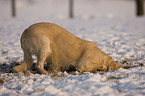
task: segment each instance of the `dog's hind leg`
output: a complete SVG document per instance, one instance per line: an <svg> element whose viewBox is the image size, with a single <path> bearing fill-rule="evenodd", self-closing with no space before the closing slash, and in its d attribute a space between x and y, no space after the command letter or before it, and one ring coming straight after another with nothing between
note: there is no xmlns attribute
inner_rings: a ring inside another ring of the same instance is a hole
<svg viewBox="0 0 145 96"><path fill-rule="evenodd" d="M18 72L22 72L31 68L32 66L33 60L32 56L28 51L24 51L24 60L22 64L14 67L14 69L13 67L14 71Z"/></svg>

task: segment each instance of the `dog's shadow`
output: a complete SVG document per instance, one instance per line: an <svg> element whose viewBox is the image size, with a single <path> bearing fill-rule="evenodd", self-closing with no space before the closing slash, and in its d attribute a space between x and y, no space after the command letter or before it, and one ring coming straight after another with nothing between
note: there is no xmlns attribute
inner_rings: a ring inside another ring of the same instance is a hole
<svg viewBox="0 0 145 96"><path fill-rule="evenodd" d="M7 64L7 63L0 64L0 74L7 73L15 73L13 69L13 67L17 66L23 63L21 62L16 62L12 63L8 64L10 63ZM123 61L122 63L123 65L123 69L129 69L135 67L143 66L145 65L141 63L137 65L131 65L130 63L129 65L127 61ZM39 74L39 73L35 66L37 64L35 63L34 62L30 70L31 72L31 73L35 74ZM74 73L72 72L78 71L74 68L76 67L71 66L69 70L66 72L70 73ZM44 64L44 68L47 72L49 70L49 66L48 65L50 64Z"/></svg>
<svg viewBox="0 0 145 96"><path fill-rule="evenodd" d="M12 63L8 64L10 63L7 64L7 63L0 64L0 73L16 73L13 69L14 67L19 65L23 63L21 62L16 62ZM34 74L40 74L35 66L36 64L37 63L33 63L32 68L31 66L30 72ZM77 71L75 67L71 66L69 70L66 72L71 73ZM44 64L44 69L47 71L49 71L50 67L49 64Z"/></svg>
<svg viewBox="0 0 145 96"><path fill-rule="evenodd" d="M15 73L15 71L13 69L14 67L19 65L23 63L21 62L14 63L16 62L8 64L6 63L0 64L0 73ZM33 63L33 65L30 70L31 70L31 72L35 74L36 73L38 73L37 69L35 67L35 63ZM45 65L45 69L48 69L47 65L46 67Z"/></svg>

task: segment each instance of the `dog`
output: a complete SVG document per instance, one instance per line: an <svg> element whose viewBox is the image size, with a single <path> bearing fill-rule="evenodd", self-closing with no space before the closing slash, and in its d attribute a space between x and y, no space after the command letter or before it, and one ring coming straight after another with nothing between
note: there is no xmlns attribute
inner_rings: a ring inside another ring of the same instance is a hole
<svg viewBox="0 0 145 96"><path fill-rule="evenodd" d="M46 74L58 72L63 71L69 71L73 66L77 71L82 72L89 72L102 71L115 70L121 67L122 66L120 63L116 62L109 56L99 49L99 47L94 43L89 41L83 40L70 33L70 32L56 24L44 22L40 22L42 23L37 23L30 26L29 28L25 29L22 35L20 40L21 44L21 47L24 53L24 60L22 64L14 67L14 71L19 72L31 69L33 62L33 60L32 55L36 55L37 59L37 62L36 67L41 74ZM44 63L47 61L50 67L48 71L47 72L44 68Z"/></svg>

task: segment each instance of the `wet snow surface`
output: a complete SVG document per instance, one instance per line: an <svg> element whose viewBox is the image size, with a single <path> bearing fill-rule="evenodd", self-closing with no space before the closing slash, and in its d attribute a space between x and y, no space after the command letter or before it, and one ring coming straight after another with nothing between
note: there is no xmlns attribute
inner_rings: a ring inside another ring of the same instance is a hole
<svg viewBox="0 0 145 96"><path fill-rule="evenodd" d="M127 12L131 12L130 7L125 10L127 14L122 16L114 13L110 13L104 14L104 11L98 15L94 14L90 15L84 12L80 11L80 14L74 19L70 19L65 15L65 12L58 13L58 14L54 12L43 16L36 6L28 4L25 2L20 0L17 5L19 14L17 18L10 18L7 10L0 17L0 95L5 96L29 95L36 96L36 95L43 96L118 96L145 96L145 17L138 18L133 16ZM97 44L104 52L113 57L114 60L120 62L125 65L131 66L133 68L119 69L114 71L90 73L88 72L81 74L77 71L71 74L67 73L68 72L53 74L55 75L47 75L33 74L15 73L11 70L14 65L16 65L23 60L23 53L20 47L19 40L24 29L30 25L34 23L42 21L55 23L65 28L75 35L83 39L91 41ZM1 1L1 8L8 10L5 4L9 1ZM126 3L125 7L132 5L132 0L130 4L129 1L122 1ZM33 2L37 5L40 3L41 6L45 6L47 3ZM30 5L32 8L30 11L34 12L34 14L29 12ZM25 5L25 9L21 8ZM35 12L32 9L37 9ZM121 8L119 12L122 12ZM47 0L52 2L52 0ZM116 4L121 4L120 2ZM57 7L59 8L59 4ZM65 9L64 7L61 9Z"/></svg>

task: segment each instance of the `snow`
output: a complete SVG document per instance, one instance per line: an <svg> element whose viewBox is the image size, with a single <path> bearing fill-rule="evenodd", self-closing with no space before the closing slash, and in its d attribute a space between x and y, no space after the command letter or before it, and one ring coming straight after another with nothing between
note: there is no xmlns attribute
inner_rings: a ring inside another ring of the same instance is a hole
<svg viewBox="0 0 145 96"><path fill-rule="evenodd" d="M0 16L0 95L5 96L18 96L16 95L25 96L29 95L36 96L99 96L145 96L145 26L145 17L135 17L134 6L134 1L129 0L125 1L123 0L119 1L111 0L112 1L98 0L81 0L75 1L75 19L68 19L68 4L67 0L44 0L43 2L40 0L35 0L31 2L26 0L17 0L17 18L10 18L10 4L9 0L0 0L0 13L4 12ZM75 35L83 39L91 41L97 44L104 52L113 57L113 59L126 65L135 66L128 69L123 69L121 68L114 71L90 73L86 72L82 74L76 71L76 72L71 74L66 72L62 73L61 72L53 75L33 74L29 72L25 74L21 72L15 73L11 71L12 67L23 60L23 53L21 49L19 40L24 29L30 25L39 22L50 22L55 23L65 28Z"/></svg>

